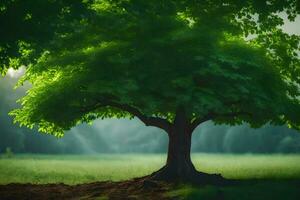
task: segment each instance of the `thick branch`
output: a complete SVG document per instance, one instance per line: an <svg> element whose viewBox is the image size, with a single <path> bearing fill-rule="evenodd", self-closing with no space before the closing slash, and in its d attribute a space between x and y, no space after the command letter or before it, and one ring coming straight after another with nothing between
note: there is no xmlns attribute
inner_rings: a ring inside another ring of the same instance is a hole
<svg viewBox="0 0 300 200"><path fill-rule="evenodd" d="M109 106L109 107L113 107L127 112L138 118L147 126L151 126L158 127L164 130L168 133L170 129L171 125L172 124L165 119L158 117L150 117L145 115L137 109L131 106L130 105L117 103L118 102L108 101L110 102L97 103L92 106L88 107L81 111L87 112L91 111L97 108Z"/></svg>
<svg viewBox="0 0 300 200"><path fill-rule="evenodd" d="M221 118L225 117L224 118L236 117L234 116L244 115L251 116L252 118L252 114L251 113L243 112L237 112L224 114L220 114L213 112L211 112L206 115L202 117L196 118L196 119L192 121L191 125L191 129L192 131L196 129L199 124L200 126L200 124L209 120L212 120L219 117Z"/></svg>
<svg viewBox="0 0 300 200"><path fill-rule="evenodd" d="M212 119L212 117L213 117L211 113L208 114L203 117L200 117L193 120L191 124L191 132L193 132L197 127L199 125L202 123Z"/></svg>
<svg viewBox="0 0 300 200"><path fill-rule="evenodd" d="M170 128L171 124L165 119L158 117L151 117L147 116L142 113L137 109L131 106L124 104L119 104L114 102L110 102L108 106L111 106L120 109L129 113L137 117L147 126L153 126L161 128L168 132Z"/></svg>

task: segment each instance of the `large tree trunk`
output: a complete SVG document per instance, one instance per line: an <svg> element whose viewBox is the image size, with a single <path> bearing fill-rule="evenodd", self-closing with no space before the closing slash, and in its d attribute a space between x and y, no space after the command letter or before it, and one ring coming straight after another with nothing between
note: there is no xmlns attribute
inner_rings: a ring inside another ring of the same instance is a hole
<svg viewBox="0 0 300 200"><path fill-rule="evenodd" d="M191 160L190 154L191 148L191 142L192 132L191 125L183 109L177 111L175 119L173 124L169 132L168 131L169 138L168 155L166 165L158 171L153 173L150 177L154 180L160 180L176 182L187 182L198 183L219 182L224 179L219 175L212 175L199 172L196 170Z"/></svg>

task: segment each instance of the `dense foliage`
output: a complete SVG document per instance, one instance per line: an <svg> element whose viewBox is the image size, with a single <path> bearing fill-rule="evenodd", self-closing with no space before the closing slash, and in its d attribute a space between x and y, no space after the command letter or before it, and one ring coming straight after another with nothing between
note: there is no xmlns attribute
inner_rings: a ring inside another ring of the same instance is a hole
<svg viewBox="0 0 300 200"><path fill-rule="evenodd" d="M29 79L33 86L21 101L22 107L11 113L20 124L32 128L37 125L40 131L62 136L64 131L82 122L89 122L97 118L136 116L148 125L152 125L164 128L161 122L167 124L172 122L179 106L184 109L193 127L206 120L212 120L218 123L239 124L245 122L257 127L269 122L276 124L286 124L297 129L300 121L296 114L300 111L299 92L299 36L284 33L279 26L284 24L279 12L286 12L290 20L294 20L300 10L298 0L283 1L275 0L270 1L252 0L245 1L233 0L222 1L216 0L195 1L155 0L151 1L131 0L101 0L69 1L65 0L29 1L14 0L1 3L1 32L1 64L4 71L9 67L26 65L28 69L20 84ZM17 17L11 13L18 13Z"/></svg>

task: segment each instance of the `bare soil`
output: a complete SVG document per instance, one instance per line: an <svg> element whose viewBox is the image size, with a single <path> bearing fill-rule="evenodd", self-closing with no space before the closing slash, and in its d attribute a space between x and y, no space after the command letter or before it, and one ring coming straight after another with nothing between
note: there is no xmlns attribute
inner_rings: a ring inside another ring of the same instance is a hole
<svg viewBox="0 0 300 200"><path fill-rule="evenodd" d="M39 185L33 184L16 184L0 185L0 200L20 200L18 199L26 200L30 200L41 199L45 200L50 199L79 199L81 200L90 199L107 200L105 199L114 200L121 200L119 199L130 200L142 199L144 200L151 199L162 200L166 200L170 199L163 194L171 187L171 185L163 182L149 181L145 181L141 178L126 181L118 182L97 182L88 184L84 184L76 185L72 186L63 184L43 184Z"/></svg>

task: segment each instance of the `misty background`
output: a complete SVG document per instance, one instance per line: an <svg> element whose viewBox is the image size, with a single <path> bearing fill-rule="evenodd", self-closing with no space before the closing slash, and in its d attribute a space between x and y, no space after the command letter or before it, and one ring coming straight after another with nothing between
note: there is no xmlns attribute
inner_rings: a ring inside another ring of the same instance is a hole
<svg viewBox="0 0 300 200"><path fill-rule="evenodd" d="M8 116L8 112L17 107L16 100L25 94L28 85L15 90L13 89L19 77L24 72L25 68L23 67L17 71L10 69L5 77L0 77L0 153L4 153L8 147L15 153L36 153L59 154L82 154L105 153L163 153L167 151L168 138L166 133L157 128L151 127L147 127L137 119L114 119L96 120L92 125L82 124L66 132L64 137L59 139L51 135L41 134L36 131L25 128L21 128L12 122L12 118ZM273 126L267 125L258 129L252 129L246 124L238 126L215 125L209 121L198 127L193 134L192 147L192 152L232 153L300 153L300 132L289 129L284 126ZM285 14L282 14L285 23L282 27L285 32L300 35L300 17L296 18L295 22L287 22Z"/></svg>
<svg viewBox="0 0 300 200"><path fill-rule="evenodd" d="M23 68L17 72L10 70L7 76L0 78L0 153L3 153L9 147L14 153L36 153L59 154L83 154L106 153L163 153L167 151L168 138L166 132L154 127L146 127L142 122L137 119L114 119L96 120L92 125L84 124L78 126L66 132L65 136L59 139L51 135L41 134L36 131L25 128L20 128L17 124L13 124L12 118L8 116L8 112L17 107L16 99L24 95L28 85L15 90L13 89L19 77L25 69ZM231 127L226 125L215 125L211 122L206 122L197 128L193 134L192 147L192 152L232 153L300 153L300 133L283 126L273 126L267 125L259 129L251 129L247 124L243 125Z"/></svg>

